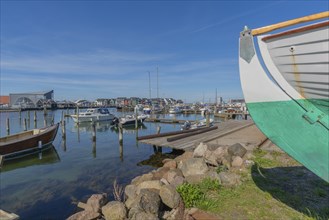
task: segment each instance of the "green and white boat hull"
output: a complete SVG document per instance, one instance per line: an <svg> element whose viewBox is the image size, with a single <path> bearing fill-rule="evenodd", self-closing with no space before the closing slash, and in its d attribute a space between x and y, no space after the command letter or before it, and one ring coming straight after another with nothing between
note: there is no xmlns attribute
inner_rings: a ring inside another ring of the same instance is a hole
<svg viewBox="0 0 329 220"><path fill-rule="evenodd" d="M323 179L329 182L329 77L329 36L328 21L276 34L257 37L261 62L255 49L252 30L245 29L240 36L240 54L239 58L240 78L245 99L250 114L255 123L262 132L274 143L310 170Z"/></svg>

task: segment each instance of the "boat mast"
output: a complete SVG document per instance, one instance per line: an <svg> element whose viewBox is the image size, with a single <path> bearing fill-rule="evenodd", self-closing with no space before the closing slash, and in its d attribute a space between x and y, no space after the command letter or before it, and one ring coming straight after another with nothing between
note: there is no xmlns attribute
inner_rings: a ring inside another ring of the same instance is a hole
<svg viewBox="0 0 329 220"><path fill-rule="evenodd" d="M157 99L159 99L159 88L158 75L158 66L157 68Z"/></svg>
<svg viewBox="0 0 329 220"><path fill-rule="evenodd" d="M148 71L149 79L149 97L151 100L151 84L150 75L150 71Z"/></svg>

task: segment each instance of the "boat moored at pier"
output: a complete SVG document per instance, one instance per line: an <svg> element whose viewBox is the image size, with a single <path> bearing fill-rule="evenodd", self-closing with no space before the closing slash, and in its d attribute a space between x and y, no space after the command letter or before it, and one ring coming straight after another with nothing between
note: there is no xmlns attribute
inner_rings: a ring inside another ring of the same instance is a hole
<svg viewBox="0 0 329 220"><path fill-rule="evenodd" d="M242 88L250 115L260 130L274 143L325 181L329 182L329 95L328 91L329 85L329 11L320 13L252 30L245 28L240 35L239 67ZM293 25L300 24L306 22L312 23L271 34L267 33L280 29ZM254 48L258 42L259 52Z"/></svg>
<svg viewBox="0 0 329 220"><path fill-rule="evenodd" d="M24 156L28 155L37 151L43 150L52 145L51 145L56 136L59 125L59 123L43 128L38 129L34 129L27 131L22 132L4 137L0 138L0 155L4 157L5 160L13 159Z"/></svg>
<svg viewBox="0 0 329 220"><path fill-rule="evenodd" d="M115 116L109 112L110 111L106 108L89 108L91 109L87 109L85 112L81 112L78 114L70 115L74 121L74 122L78 123L85 122L107 121L113 120Z"/></svg>

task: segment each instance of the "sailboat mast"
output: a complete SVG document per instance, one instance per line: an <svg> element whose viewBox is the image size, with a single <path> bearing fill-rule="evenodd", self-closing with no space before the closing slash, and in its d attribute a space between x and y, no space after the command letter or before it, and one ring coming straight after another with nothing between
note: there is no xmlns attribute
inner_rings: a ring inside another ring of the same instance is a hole
<svg viewBox="0 0 329 220"><path fill-rule="evenodd" d="M149 97L151 100L151 84L150 75L150 71L148 71L149 79Z"/></svg>
<svg viewBox="0 0 329 220"><path fill-rule="evenodd" d="M159 99L159 87L158 74L158 66L157 68L157 99Z"/></svg>

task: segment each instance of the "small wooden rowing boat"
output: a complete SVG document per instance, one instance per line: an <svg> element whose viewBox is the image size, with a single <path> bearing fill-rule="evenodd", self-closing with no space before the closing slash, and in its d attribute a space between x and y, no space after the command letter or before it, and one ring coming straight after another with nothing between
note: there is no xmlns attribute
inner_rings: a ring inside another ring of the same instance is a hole
<svg viewBox="0 0 329 220"><path fill-rule="evenodd" d="M59 125L59 122L57 124L43 128L38 129L34 129L16 134L0 138L0 155L7 159L11 159L16 158L23 155L26 155L34 151L39 149L43 149L51 145L56 136Z"/></svg>
<svg viewBox="0 0 329 220"><path fill-rule="evenodd" d="M251 116L258 128L274 143L318 176L329 182L329 20L329 11L320 13L252 30L246 29L240 34L240 46L239 63L241 84L247 106ZM294 28L271 34L269 32L304 22L312 23ZM259 51L254 47L257 42Z"/></svg>

